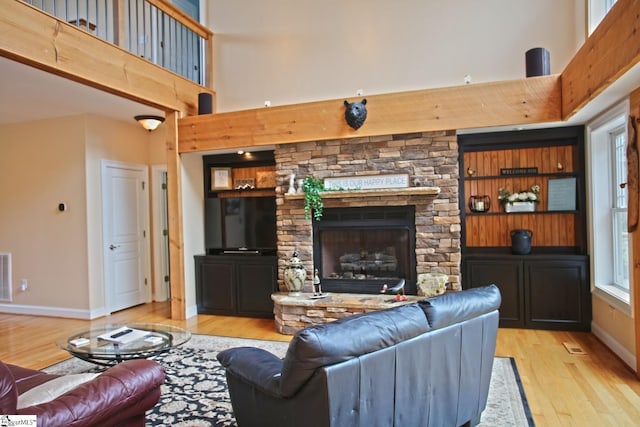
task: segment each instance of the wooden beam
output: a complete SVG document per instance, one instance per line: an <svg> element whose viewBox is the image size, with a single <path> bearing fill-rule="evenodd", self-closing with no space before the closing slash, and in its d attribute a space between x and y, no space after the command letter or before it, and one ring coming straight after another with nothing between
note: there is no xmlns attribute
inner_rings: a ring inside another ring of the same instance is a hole
<svg viewBox="0 0 640 427"><path fill-rule="evenodd" d="M602 92L640 60L640 4L640 0L618 0L611 10L569 63L562 74L562 112L563 120L569 119L590 101Z"/></svg>
<svg viewBox="0 0 640 427"><path fill-rule="evenodd" d="M213 92L105 41L100 39L85 31L58 19L36 8L17 0L0 1L0 55L11 59L119 96L167 111L180 111L186 114L197 114L197 99L200 92Z"/></svg>
<svg viewBox="0 0 640 427"><path fill-rule="evenodd" d="M178 129L177 125L179 112L172 112L167 114L166 120L167 132L167 192L168 214L169 246L171 303L171 319L186 320L185 284L184 267L184 243L182 230L183 222L181 202L182 202L181 189L181 159L178 153Z"/></svg>
<svg viewBox="0 0 640 427"><path fill-rule="evenodd" d="M636 364L636 374L640 379L640 287L640 229L630 233L630 240L629 244L633 255L633 261L630 267L630 272L631 278L630 284L632 288L630 289L633 302L633 310L635 314L634 321L635 326ZM629 98L630 110L630 120L635 117L637 128L640 128L640 87L631 93Z"/></svg>
<svg viewBox="0 0 640 427"><path fill-rule="evenodd" d="M377 95L366 97L368 114L366 121L360 129L354 130L347 125L344 118L345 107L341 99L233 112L187 117L179 121L180 153L199 151L321 140L404 133L550 122L561 120L560 76L546 76L526 79ZM349 102L361 100L351 98Z"/></svg>

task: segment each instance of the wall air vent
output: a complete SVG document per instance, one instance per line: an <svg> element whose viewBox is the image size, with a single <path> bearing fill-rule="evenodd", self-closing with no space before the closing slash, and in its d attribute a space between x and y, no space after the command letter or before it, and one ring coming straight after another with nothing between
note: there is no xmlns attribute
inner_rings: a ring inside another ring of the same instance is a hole
<svg viewBox="0 0 640 427"><path fill-rule="evenodd" d="M0 253L0 301L12 301L11 271L11 253Z"/></svg>

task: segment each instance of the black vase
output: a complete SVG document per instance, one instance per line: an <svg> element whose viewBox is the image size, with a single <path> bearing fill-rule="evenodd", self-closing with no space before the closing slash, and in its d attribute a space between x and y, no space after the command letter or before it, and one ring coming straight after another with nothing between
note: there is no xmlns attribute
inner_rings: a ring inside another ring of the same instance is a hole
<svg viewBox="0 0 640 427"><path fill-rule="evenodd" d="M533 236L532 230L518 229L510 231L511 239L512 243L511 250L513 254L524 255L528 255L531 251L532 234Z"/></svg>

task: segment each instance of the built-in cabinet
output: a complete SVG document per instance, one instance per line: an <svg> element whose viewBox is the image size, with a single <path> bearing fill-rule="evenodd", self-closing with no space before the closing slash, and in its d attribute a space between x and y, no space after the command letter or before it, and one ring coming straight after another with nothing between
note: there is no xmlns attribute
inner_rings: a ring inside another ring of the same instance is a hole
<svg viewBox="0 0 640 427"><path fill-rule="evenodd" d="M255 317L273 317L273 302L270 295L277 290L277 256L275 181L275 162L273 150L250 153L234 153L219 155L204 156L203 161L205 236L205 254L195 256L196 284L196 299L199 314L237 315Z"/></svg>
<svg viewBox="0 0 640 427"><path fill-rule="evenodd" d="M586 250L586 218L583 127L566 127L552 129L463 135L459 136L462 273L462 288L470 288L495 283L501 290L500 324L504 327L574 330L589 330L591 319L588 258ZM533 211L511 212L498 198L501 193L535 192L531 188L539 189ZM512 253L511 230L526 230L532 237L531 252L525 255Z"/></svg>
<svg viewBox="0 0 640 427"><path fill-rule="evenodd" d="M574 330L588 330L590 319L590 293L587 284L588 274L588 260L586 256L572 255L564 255L558 259L555 255L519 256L510 256L506 259L493 256L476 255L466 257L464 264L464 286L468 288L483 286L489 283L494 283L501 289L502 303L500 310L500 326L505 327Z"/></svg>
<svg viewBox="0 0 640 427"><path fill-rule="evenodd" d="M203 314L236 315L254 317L273 317L273 303L271 299L271 293L276 292L277 274L277 257L273 256L231 255L219 256L195 256L196 284L196 294L198 313Z"/></svg>

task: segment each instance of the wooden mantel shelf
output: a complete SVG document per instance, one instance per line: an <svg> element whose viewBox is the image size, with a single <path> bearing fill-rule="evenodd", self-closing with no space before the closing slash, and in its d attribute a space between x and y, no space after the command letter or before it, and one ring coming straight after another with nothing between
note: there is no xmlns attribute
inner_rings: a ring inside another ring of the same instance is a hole
<svg viewBox="0 0 640 427"><path fill-rule="evenodd" d="M440 194L440 187L411 187L409 188L377 189L365 190L344 190L326 191L322 193L322 199L337 198L370 197L391 196L435 196ZM293 200L300 199L304 199L304 193L297 193L295 194L284 194L285 199Z"/></svg>

